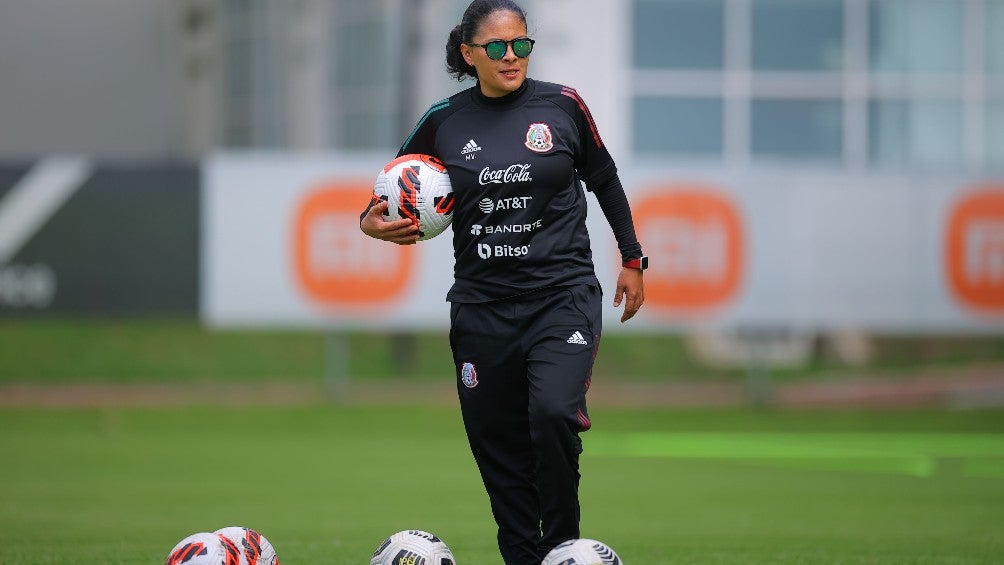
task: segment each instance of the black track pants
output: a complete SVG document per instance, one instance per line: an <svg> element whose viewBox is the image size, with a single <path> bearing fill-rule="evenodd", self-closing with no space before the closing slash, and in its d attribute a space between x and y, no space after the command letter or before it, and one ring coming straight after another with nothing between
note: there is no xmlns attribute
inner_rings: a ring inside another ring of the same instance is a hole
<svg viewBox="0 0 1004 565"><path fill-rule="evenodd" d="M538 565L549 550L562 541L579 537L579 456L583 448L578 433L591 427L584 400L601 332L601 292L597 287L579 285L547 289L514 299L476 304L453 304L451 308L451 345L457 369L459 398L468 439L490 499L493 515L498 525L498 544L506 565Z"/></svg>

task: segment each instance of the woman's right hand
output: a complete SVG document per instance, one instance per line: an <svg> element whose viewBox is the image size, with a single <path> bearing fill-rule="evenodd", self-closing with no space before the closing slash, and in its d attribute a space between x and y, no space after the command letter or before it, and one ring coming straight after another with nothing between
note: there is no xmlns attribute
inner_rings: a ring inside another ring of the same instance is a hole
<svg viewBox="0 0 1004 565"><path fill-rule="evenodd" d="M408 218L391 221L384 220L383 216L387 211L389 204L385 201L381 201L370 207L360 223L360 229L366 234L374 238L395 243L401 245L412 245L418 242L419 235L418 225Z"/></svg>

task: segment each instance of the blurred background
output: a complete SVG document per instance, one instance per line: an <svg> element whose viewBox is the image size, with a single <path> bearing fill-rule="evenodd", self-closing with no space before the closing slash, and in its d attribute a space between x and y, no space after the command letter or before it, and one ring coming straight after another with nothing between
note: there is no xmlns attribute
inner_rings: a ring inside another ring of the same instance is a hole
<svg viewBox="0 0 1004 565"><path fill-rule="evenodd" d="M257 382L275 399L315 398L319 386L338 398L365 394L366 383L403 380L434 398L453 398L445 294L452 277L448 236L403 251L365 240L355 227L377 172L432 103L472 84L452 81L444 71L444 40L468 3L449 0L32 0L0 0L0 396L10 403L44 401L44 385ZM1004 0L526 0L530 35L537 40L529 76L574 86L586 100L621 173L652 268L646 275L648 302L638 318L623 326L609 305L596 389L600 401L669 405L763 404L982 407L1004 404L1004 33ZM619 260L610 230L590 197L590 225L598 274L610 297Z"/></svg>

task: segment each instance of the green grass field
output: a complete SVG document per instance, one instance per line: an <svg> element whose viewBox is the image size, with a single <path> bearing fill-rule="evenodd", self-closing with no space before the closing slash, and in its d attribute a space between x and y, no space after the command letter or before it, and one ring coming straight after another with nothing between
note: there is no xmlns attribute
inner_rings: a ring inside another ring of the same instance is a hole
<svg viewBox="0 0 1004 565"><path fill-rule="evenodd" d="M237 524L257 528L277 546L284 565L365 563L383 537L405 528L429 529L447 540L462 565L500 564L487 499L467 447L457 409L449 406L346 406L320 399L312 406L241 407L220 399L220 406L86 409L0 408L0 565L162 563L170 547L188 534ZM1004 411L908 411L874 412L743 410L620 410L595 406L582 460L583 535L608 541L629 565L746 563L963 564L1004 563ZM318 332L254 331L210 332L191 320L0 320L0 384L176 383L180 390L202 381L320 383L330 370L326 337ZM345 367L351 378L394 385L388 378L439 381L453 372L445 335L430 332L408 340L386 335L352 334L345 338L351 354ZM693 362L681 336L611 336L605 337L594 375L610 380L744 379L746 371L715 371ZM893 372L932 365L953 366L1004 360L1004 338L976 340L882 339L869 370ZM822 354L806 367L771 373L775 379L800 379L841 369Z"/></svg>
<svg viewBox="0 0 1004 565"><path fill-rule="evenodd" d="M0 564L118 564L161 563L172 545L188 534L237 524L257 528L273 542L284 564L365 564L380 539L399 529L420 528L438 533L452 547L461 565L497 564L494 526L455 408L315 406L288 408L0 409ZM940 564L1001 563L1004 552L1004 412L906 412L628 411L593 409L594 429L584 435L582 498L584 535L611 543L628 565L769 563Z"/></svg>
<svg viewBox="0 0 1004 565"><path fill-rule="evenodd" d="M40 383L229 380L318 380L330 369L327 337L323 332L263 329L214 331L201 327L195 319L107 319L14 318L0 320L0 384L12 382ZM1004 335L978 337L876 337L874 359L864 367L848 367L831 357L822 346L805 366L770 371L773 379L784 380L862 373L902 375L916 369L963 367L974 363L1004 363ZM748 368L716 369L703 365L689 354L684 336L673 334L630 335L609 333L603 337L594 372L597 376L654 381L689 379L745 379ZM349 355L342 363L353 378L370 379L401 378L438 379L453 372L446 332L427 332L408 337L369 333L350 333L344 337Z"/></svg>

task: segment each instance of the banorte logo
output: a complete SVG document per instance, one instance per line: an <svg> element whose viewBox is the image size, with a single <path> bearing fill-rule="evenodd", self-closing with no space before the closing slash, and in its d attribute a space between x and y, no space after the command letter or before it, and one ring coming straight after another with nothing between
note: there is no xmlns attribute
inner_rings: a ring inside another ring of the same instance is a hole
<svg viewBox="0 0 1004 565"><path fill-rule="evenodd" d="M646 304L659 308L698 312L723 306L734 298L743 275L745 251L744 231L740 215L733 201L723 193L708 187L671 185L651 187L646 196L632 206L639 239L646 254L651 257L651 265L645 276Z"/></svg>
<svg viewBox="0 0 1004 565"><path fill-rule="evenodd" d="M368 237L359 230L359 215L372 197L372 180L355 182L323 183L312 187L300 203L293 220L293 252L295 277L301 289L314 302L333 307L362 307L391 304L404 294L413 273L413 246L401 246Z"/></svg>
<svg viewBox="0 0 1004 565"><path fill-rule="evenodd" d="M983 314L1004 315L1004 185L980 187L964 194L949 211L945 239L944 251L946 272L950 288L956 299L972 310Z"/></svg>

